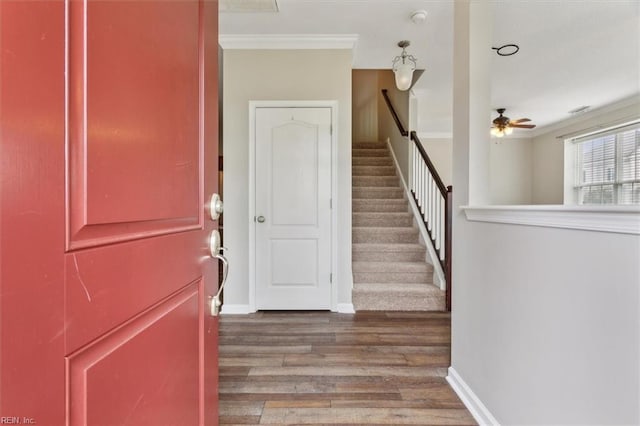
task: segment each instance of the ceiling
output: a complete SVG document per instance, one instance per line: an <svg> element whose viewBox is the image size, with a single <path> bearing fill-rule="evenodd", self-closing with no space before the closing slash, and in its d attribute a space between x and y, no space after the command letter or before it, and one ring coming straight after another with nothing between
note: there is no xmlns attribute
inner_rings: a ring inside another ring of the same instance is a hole
<svg viewBox="0 0 640 426"><path fill-rule="evenodd" d="M640 0L504 0L494 2L494 46L487 46L487 55L492 56L492 108L507 108L506 115L514 119L528 116L537 126L536 133L544 132L544 127L571 117L570 110L589 105L591 110L640 94ZM406 50L418 58L418 68L424 68L425 72L413 88L420 105L419 132L435 134L451 133L452 95L453 0L277 0L277 12L220 13L220 35L262 34L357 35L358 39L354 52L354 69L390 69L392 58L400 53L397 42L404 39L411 40L411 46ZM491 47L517 43L521 49L515 56L499 57ZM415 10L426 10L428 14L425 22L419 25L411 22L410 15ZM258 10L267 8L274 0L250 0ZM222 6L228 10L235 3L246 3L247 0L222 0ZM519 130L521 136L531 135L532 131Z"/></svg>

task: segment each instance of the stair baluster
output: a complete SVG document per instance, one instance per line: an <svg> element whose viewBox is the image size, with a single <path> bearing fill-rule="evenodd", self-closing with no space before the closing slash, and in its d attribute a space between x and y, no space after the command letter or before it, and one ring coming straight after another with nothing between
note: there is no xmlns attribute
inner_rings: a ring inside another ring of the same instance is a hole
<svg viewBox="0 0 640 426"><path fill-rule="evenodd" d="M421 213L422 219L429 234L432 246L436 252L445 276L446 286L446 304L447 310L451 310L451 299L452 277L451 271L452 237L451 227L452 223L452 186L445 186L415 131L408 132L404 127L391 102L386 89L382 89L382 94L392 116L402 136L407 138L412 143L411 150L413 159L411 165L409 184L412 195Z"/></svg>

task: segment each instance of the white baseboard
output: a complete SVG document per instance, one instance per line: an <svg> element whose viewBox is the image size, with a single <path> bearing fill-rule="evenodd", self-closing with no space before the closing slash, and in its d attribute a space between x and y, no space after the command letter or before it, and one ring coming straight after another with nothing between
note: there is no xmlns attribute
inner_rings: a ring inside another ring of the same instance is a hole
<svg viewBox="0 0 640 426"><path fill-rule="evenodd" d="M352 303L340 303L338 304L337 305L337 312L340 313L351 314L356 312Z"/></svg>
<svg viewBox="0 0 640 426"><path fill-rule="evenodd" d="M482 426L486 425L501 426L483 403L460 376L453 367L449 367L448 371L447 380L453 389L477 422Z"/></svg>
<svg viewBox="0 0 640 426"><path fill-rule="evenodd" d="M249 305L229 304L224 303L222 306L221 313L222 315L229 314L249 314L255 312L251 310Z"/></svg>

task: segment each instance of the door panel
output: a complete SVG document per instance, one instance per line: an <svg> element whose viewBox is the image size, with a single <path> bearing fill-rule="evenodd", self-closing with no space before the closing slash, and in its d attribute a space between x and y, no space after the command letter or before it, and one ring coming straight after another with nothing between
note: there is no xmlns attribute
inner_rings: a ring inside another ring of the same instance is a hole
<svg viewBox="0 0 640 426"><path fill-rule="evenodd" d="M196 282L117 328L86 347L69 356L67 361L69 399L80 402L72 405L70 425L179 424L198 425L198 388L192 385L199 382L198 294L201 289L201 282Z"/></svg>
<svg viewBox="0 0 640 426"><path fill-rule="evenodd" d="M318 264L317 260L319 255L318 244L317 239L271 239L271 245L270 256L272 262L270 266L272 271L271 286L275 288L283 286L314 287L318 285Z"/></svg>
<svg viewBox="0 0 640 426"><path fill-rule="evenodd" d="M0 263L0 413L46 425L122 424L151 425L217 425L217 319L208 316L208 301L217 289L217 263L208 254L208 237L218 224L207 218L205 202L217 188L218 82L217 0L160 0L120 1L80 0L18 1L4 0L0 2L0 53L2 57L0 119Z"/></svg>
<svg viewBox="0 0 640 426"><path fill-rule="evenodd" d="M264 221L256 221L256 308L261 309L329 309L331 302L331 213L330 209L331 191L331 108L256 108L256 216L264 216Z"/></svg>
<svg viewBox="0 0 640 426"><path fill-rule="evenodd" d="M69 3L69 157L68 164L70 177L68 220L70 224L69 248L87 247L146 236L197 228L201 226L199 145L187 142L199 140L199 32L198 25L199 5L197 1L167 2L88 2L74 0ZM149 188L150 181L161 191Z"/></svg>
<svg viewBox="0 0 640 426"><path fill-rule="evenodd" d="M317 126L299 122L292 121L273 129L272 134L271 151L268 156L272 159L271 171L272 175L271 192L272 201L271 206L271 222L273 226L281 226L302 225L317 226L318 206L318 142Z"/></svg>
<svg viewBox="0 0 640 426"><path fill-rule="evenodd" d="M206 256L206 248L202 246L200 254L191 258L180 255L187 249L197 247L203 243L203 236L188 232L168 237L164 236L132 242L111 245L98 249L73 251L65 256L65 302L66 348L69 353L75 351L95 338L129 319L167 295L171 294L202 276L202 264L214 262ZM147 281L154 284L151 286L141 284Z"/></svg>

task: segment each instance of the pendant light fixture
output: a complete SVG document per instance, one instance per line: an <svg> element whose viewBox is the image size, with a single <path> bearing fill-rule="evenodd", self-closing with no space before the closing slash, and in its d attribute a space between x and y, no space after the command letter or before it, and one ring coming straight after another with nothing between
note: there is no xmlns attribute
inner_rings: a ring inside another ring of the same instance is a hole
<svg viewBox="0 0 640 426"><path fill-rule="evenodd" d="M417 59L412 55L407 54L406 49L410 44L410 42L406 40L398 42L398 46L402 48L402 52L400 56L396 56L393 60L393 69L395 76L395 80L398 90L405 91L411 87L413 77L413 73L416 68Z"/></svg>

